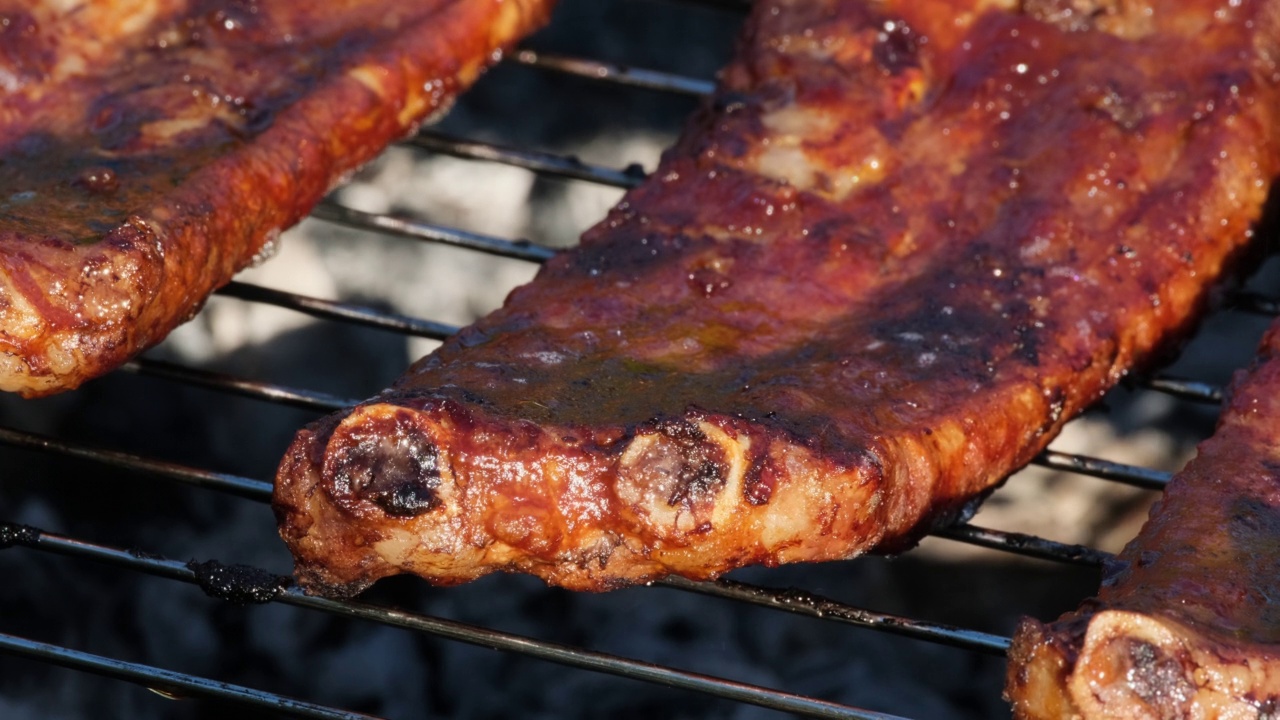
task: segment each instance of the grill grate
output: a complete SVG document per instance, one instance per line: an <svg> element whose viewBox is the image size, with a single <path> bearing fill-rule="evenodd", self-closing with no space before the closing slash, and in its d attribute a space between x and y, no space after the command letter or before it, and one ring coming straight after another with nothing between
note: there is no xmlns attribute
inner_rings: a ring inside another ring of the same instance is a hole
<svg viewBox="0 0 1280 720"><path fill-rule="evenodd" d="M123 578L126 570L199 586L209 595L236 603L273 602L430 635L580 668L811 717L883 719L897 717L784 691L568 645L382 605L307 597L270 571L233 564L178 562L145 551L121 549L16 523L16 518L0 516L0 549L57 554L96 562ZM798 590L763 587L734 580L701 583L673 577L655 585L735 604L746 604L958 648L978 656L1002 656L1010 643L1008 637L868 609ZM166 669L92 654L0 633L0 654L51 663L143 685L168 698L208 698L297 717L362 718L372 717ZM264 480L118 450L54 434L43 434L13 427L0 427L0 447L72 459L90 469L109 468L162 483L187 485L261 503L270 499L270 484ZM507 164L547 176L625 189L644 178L639 165L618 169L583 162L574 157L494 142L480 142L431 129L405 142L412 147L468 160ZM313 218L368 233L455 246L466 250L535 263L549 258L554 250L524 241L499 238L411 218L366 212L328 200L315 210ZM166 383L308 412L328 412L355 403L341 396L145 357L128 364L124 371ZM370 327L407 336L441 340L456 331L455 325L402 315L354 302L337 302L237 281L220 290L219 295L248 303L274 305L331 322ZM706 95L713 87L708 81L571 56L526 50L515 53L507 62L542 72L567 73L612 86L692 96ZM1097 570L1109 556L1106 551L962 523L935 533L937 537L1018 555ZM1167 471L1049 450L1034 461L1043 467L1157 491L1169 480ZM1140 389L1209 406L1222 400L1222 389L1212 382L1160 375L1138 382ZM1280 301L1244 292L1233 300L1234 308L1270 316L1280 313ZM682 0L686 6L701 5L735 12L747 6L739 0ZM18 478L0 477L0 493L7 483L43 484L52 477Z"/></svg>

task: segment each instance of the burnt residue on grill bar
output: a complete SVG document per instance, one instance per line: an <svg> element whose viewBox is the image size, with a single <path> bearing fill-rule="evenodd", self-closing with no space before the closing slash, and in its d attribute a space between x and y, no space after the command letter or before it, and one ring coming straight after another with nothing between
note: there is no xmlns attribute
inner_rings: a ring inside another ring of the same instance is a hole
<svg viewBox="0 0 1280 720"><path fill-rule="evenodd" d="M7 549L17 546L30 546L39 541L40 530L30 526L7 522L0 522L0 550Z"/></svg>
<svg viewBox="0 0 1280 720"><path fill-rule="evenodd" d="M262 604L274 600L292 584L291 578L273 574L259 568L241 564L226 564L213 560L199 562L193 560L186 565L194 573L197 584L209 596L237 604Z"/></svg>

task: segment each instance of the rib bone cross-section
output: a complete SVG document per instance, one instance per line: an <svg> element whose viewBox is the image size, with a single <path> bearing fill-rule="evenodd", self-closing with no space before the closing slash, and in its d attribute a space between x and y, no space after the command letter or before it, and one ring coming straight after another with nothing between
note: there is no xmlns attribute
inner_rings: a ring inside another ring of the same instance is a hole
<svg viewBox="0 0 1280 720"><path fill-rule="evenodd" d="M1018 720L1135 720L1141 718L1272 718L1280 708L1280 575L1275 571L1280 564L1280 325L1277 321L1264 336L1255 363L1235 375L1215 434L1199 446L1196 458L1172 479L1140 532L1107 567L1098 594L1051 624L1024 618L1011 646L1006 692Z"/></svg>
<svg viewBox="0 0 1280 720"><path fill-rule="evenodd" d="M412 572L438 583L458 583L497 570L529 572L564 587L599 590L675 574L704 579L746 564L826 560L910 546L927 529L957 516L1046 445L1064 422L1195 324L1216 282L1241 258L1276 168L1278 7L1274 0L1111 2L764 0L755 3L737 52L713 96L649 178L498 310L450 339L377 398L301 430L280 467L274 504L302 584L313 591L346 595L389 573Z"/></svg>

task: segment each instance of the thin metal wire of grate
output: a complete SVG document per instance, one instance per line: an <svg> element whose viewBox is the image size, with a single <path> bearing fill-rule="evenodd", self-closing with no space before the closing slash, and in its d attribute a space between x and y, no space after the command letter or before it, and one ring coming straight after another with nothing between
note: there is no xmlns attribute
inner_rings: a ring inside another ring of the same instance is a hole
<svg viewBox="0 0 1280 720"><path fill-rule="evenodd" d="M306 596L286 579L253 568L223 565L215 561L183 563L142 552L110 547L0 520L0 549L17 548L75 557L199 586L210 595L237 602L277 602L538 658L570 666L683 689L806 716L889 720L891 716L776 690L357 601L336 601ZM992 655L1003 655L1010 642L1006 637L864 609L800 591L765 588L732 581L700 582L673 577L659 584L679 590L885 632ZM113 659L0 634L0 652L61 665L145 685L168 697L205 697L262 708L297 717L364 718L368 716L167 670ZM0 444L74 457L131 472L262 502L270 500L269 482L0 427ZM427 130L406 142L413 147L477 161L505 163L541 174L621 188L633 187L644 178L637 166L618 169L589 164L572 157L455 137ZM555 251L523 241L503 239L411 219L362 212L327 200L313 211L314 218L370 232L436 243L532 262L547 260ZM419 337L443 339L458 329L448 324L233 281L219 294L248 302L271 304L334 322L352 323ZM326 412L353 405L356 400L141 357L125 366L125 371L311 411ZM572 57L522 51L514 54L510 62L653 91L705 96L713 85L708 81ZM937 530L935 536L1044 560L1100 567L1110 555L1095 549L965 524ZM1036 459L1036 464L1149 489L1160 489L1169 479L1168 472L1048 450ZM1222 388L1192 379L1158 376L1143 381L1146 388L1209 405L1221 401ZM232 594L211 579L228 570L257 579L248 595L242 583ZM1251 312L1278 314L1280 302L1243 294L1237 305ZM741 0L680 0L735 11L747 7Z"/></svg>

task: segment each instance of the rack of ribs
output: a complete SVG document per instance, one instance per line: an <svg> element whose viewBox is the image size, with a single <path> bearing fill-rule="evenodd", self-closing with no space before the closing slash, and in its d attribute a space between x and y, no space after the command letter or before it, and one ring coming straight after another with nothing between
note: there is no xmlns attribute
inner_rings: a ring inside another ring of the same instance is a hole
<svg viewBox="0 0 1280 720"><path fill-rule="evenodd" d="M496 311L448 340L378 397L301 429L279 467L273 503L301 585L314 592L346 596L387 575L410 571L441 585L466 581L496 570L527 572L567 588L601 590L675 574L706 579L746 564L828 560L907 548L932 527L955 518L1047 445L1062 425L1131 370L1182 337L1243 253L1277 167L1279 3L1274 0L1117 2L762 0L754 4L740 47L711 99L648 179Z"/></svg>
<svg viewBox="0 0 1280 720"><path fill-rule="evenodd" d="M193 315L212 291L269 249L279 231L299 221L339 179L446 107L506 47L544 21L552 0L346 0L315 5L297 0L221 4L194 0L45 0L17 4L0 0L0 389L32 396L64 390L113 369Z"/></svg>
<svg viewBox="0 0 1280 720"><path fill-rule="evenodd" d="M1024 619L1011 648L1007 692L1018 718L1028 720L1066 718L1270 718L1280 712L1280 577L1280 412L1280 322L1269 329L1252 369L1238 373L1214 436L1200 445L1196 458L1171 480L1142 530L1108 566L1098 596L1051 624Z"/></svg>

